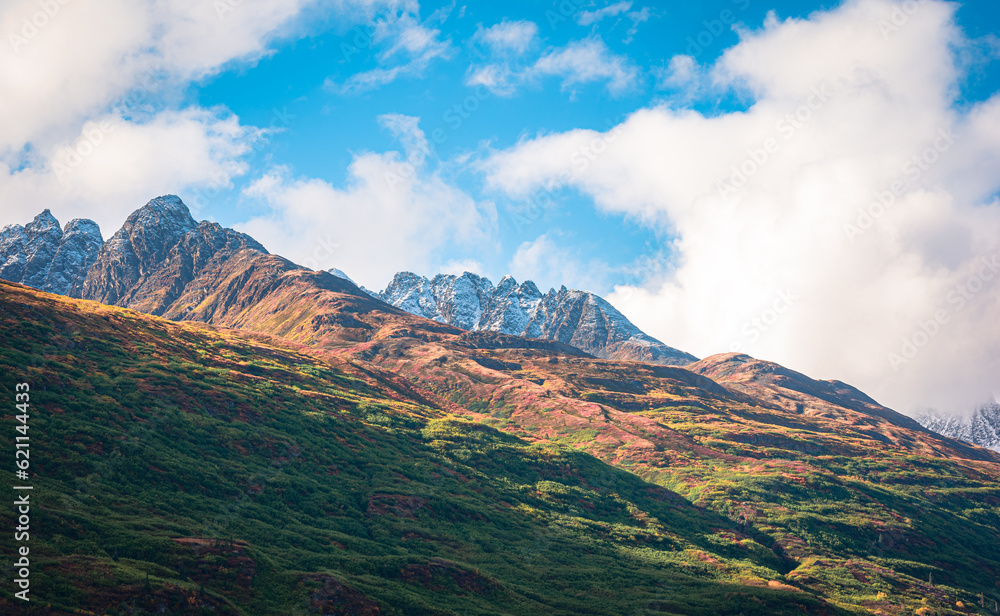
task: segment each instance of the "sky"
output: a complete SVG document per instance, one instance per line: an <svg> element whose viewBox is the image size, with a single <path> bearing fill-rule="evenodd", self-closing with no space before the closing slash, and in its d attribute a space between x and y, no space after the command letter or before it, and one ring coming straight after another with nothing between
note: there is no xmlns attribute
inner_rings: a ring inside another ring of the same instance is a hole
<svg viewBox="0 0 1000 616"><path fill-rule="evenodd" d="M272 251L314 269L339 268L368 288L379 290L401 269L428 275L472 271L497 281L506 273L546 288L564 285L600 293L647 333L698 356L738 350L821 378L847 381L902 412L966 410L1000 395L1000 10L994 0L703 1L420 2L412 0L0 0L0 225L27 222L45 207L64 223L79 216L96 220L107 239L136 208L159 194L179 194L196 216L250 233Z"/></svg>

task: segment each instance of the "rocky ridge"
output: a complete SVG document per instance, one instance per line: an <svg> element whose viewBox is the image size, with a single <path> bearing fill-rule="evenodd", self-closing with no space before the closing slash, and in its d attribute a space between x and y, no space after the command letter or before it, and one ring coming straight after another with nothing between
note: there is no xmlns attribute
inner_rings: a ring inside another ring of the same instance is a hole
<svg viewBox="0 0 1000 616"><path fill-rule="evenodd" d="M993 402L980 407L969 415L938 414L930 412L919 415L915 418L918 422L928 429L943 435L981 446L996 451L1000 451L1000 404Z"/></svg>
<svg viewBox="0 0 1000 616"><path fill-rule="evenodd" d="M399 272L378 298L410 313L470 331L494 332L512 335L558 341L575 347L601 358L641 361L667 365L684 365L698 360L694 356L668 346L644 333L604 299L592 293L560 287L543 294L531 280L519 284L512 276L504 276L495 287L489 279L467 272L459 276L440 274L431 279L409 272Z"/></svg>
<svg viewBox="0 0 1000 616"><path fill-rule="evenodd" d="M91 266L95 261L104 242L97 224L89 219L74 219L61 229L57 219L46 209L25 226L9 225L0 230L0 278L49 292L66 295L78 294Z"/></svg>
<svg viewBox="0 0 1000 616"><path fill-rule="evenodd" d="M178 298L191 292L190 286L206 272L216 270L244 249L266 255L266 249L251 237L211 222L196 222L179 197L168 195L151 201L128 217L125 223L101 249L83 284L79 297L109 304L130 307L153 315L164 315Z"/></svg>

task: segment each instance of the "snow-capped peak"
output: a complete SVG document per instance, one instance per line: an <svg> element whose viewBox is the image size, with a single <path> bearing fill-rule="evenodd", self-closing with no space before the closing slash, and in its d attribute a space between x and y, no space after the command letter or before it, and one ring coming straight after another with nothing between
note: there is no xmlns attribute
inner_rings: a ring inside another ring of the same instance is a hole
<svg viewBox="0 0 1000 616"><path fill-rule="evenodd" d="M558 340L577 347L601 357L613 357L669 364L683 364L695 361L694 357L667 346L642 332L607 302L594 294L562 287L543 294L531 280L519 284L513 276L505 275L495 287L488 279L469 272L460 275L440 274L431 279L409 272L400 272L378 297L384 301L408 312L472 331L489 331L520 336Z"/></svg>

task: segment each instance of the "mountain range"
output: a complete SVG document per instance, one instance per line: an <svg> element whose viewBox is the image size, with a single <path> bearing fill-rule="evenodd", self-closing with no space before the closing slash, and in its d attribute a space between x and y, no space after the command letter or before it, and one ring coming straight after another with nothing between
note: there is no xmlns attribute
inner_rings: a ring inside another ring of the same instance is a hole
<svg viewBox="0 0 1000 616"><path fill-rule="evenodd" d="M462 330L556 341L601 358L683 366L697 361L696 357L666 345L641 331L602 297L564 287L543 294L531 280L520 283L506 275L495 287L489 279L467 272L460 275L440 274L431 279L409 272L399 272L381 293L359 287L343 271L313 272L271 254L253 238L214 223L195 221L179 197L168 195L154 199L132 214L105 244L97 224L87 219L74 219L63 228L47 209L25 226L9 225L0 231L0 278L55 293L121 306L172 319L196 320L239 327L265 320L280 321L279 334L308 342L336 330L336 337L358 342L379 335L384 313L399 315L384 305L369 303L369 296L404 312ZM923 425L941 434L993 449L1000 447L1000 413L988 406L967 417L926 413L916 417ZM284 306L287 298L310 293L316 305L292 315Z"/></svg>
<svg viewBox="0 0 1000 616"><path fill-rule="evenodd" d="M16 282L54 293L69 295L80 295L82 285L103 244L103 240L98 225L92 221L84 219L73 219L62 230L50 211L46 209L25 226L9 225L0 230L0 279Z"/></svg>
<svg viewBox="0 0 1000 616"><path fill-rule="evenodd" d="M938 414L930 412L920 414L916 418L922 425L938 433L1000 452L1000 404L994 402L977 408L973 413L966 415L944 414Z"/></svg>
<svg viewBox="0 0 1000 616"><path fill-rule="evenodd" d="M642 361L667 365L684 365L698 360L694 356L672 348L642 332L608 302L595 294L563 287L543 294L531 280L520 284L511 276L504 276L495 287L489 279L467 272L459 276L440 274L430 280L409 272L401 272L395 276L385 290L377 295L380 299L409 313L456 326L464 330L498 332L512 335L560 341L602 358Z"/></svg>
<svg viewBox="0 0 1000 616"><path fill-rule="evenodd" d="M505 278L496 285L470 274L426 279L404 272L376 298L342 275L308 270L270 253L247 235L193 219L179 199L167 195L139 208L109 240L60 228L50 214L2 231L4 271L21 284L0 281L0 366L32 390L32 475L44 497L36 538L38 613L322 614L609 614L990 614L983 606L1000 597L1000 453L935 433L840 381L817 380L777 364L730 352L697 360L643 335L600 297L562 289L543 294L532 284ZM62 270L57 257L64 243L88 267ZM39 291L47 280L62 281L62 296ZM0 612L14 609L9 588L2 589ZM0 523L14 527L13 509L4 508ZM0 423L11 434L17 419L5 413ZM0 548L14 550L11 533L3 534Z"/></svg>
<svg viewBox="0 0 1000 616"><path fill-rule="evenodd" d="M315 273L268 254L264 247L247 235L207 222L197 223L179 197L169 195L154 199L128 217L122 227L104 244L95 222L76 219L62 233L48 209L25 227L7 226L0 234L0 259L5 259L0 278L52 292L129 308L173 319L199 320L236 326L247 321L249 310L258 319L263 309L273 319L282 311L275 305L262 309L259 300L281 296L281 290L304 285L319 290L351 293L356 302L358 287L343 272ZM489 280L469 273L459 276L438 275L433 282L406 272L398 274L377 298L404 311L468 331L482 331L558 341L600 357L683 365L698 359L667 346L640 331L606 301L593 294L564 288L543 295L530 280L520 285L507 276L495 288ZM298 322L287 314L280 315L287 327L297 328L304 337L320 329L321 322L356 331L353 339L361 339L375 331L370 325L344 318L338 309L337 316L312 314L310 323Z"/></svg>

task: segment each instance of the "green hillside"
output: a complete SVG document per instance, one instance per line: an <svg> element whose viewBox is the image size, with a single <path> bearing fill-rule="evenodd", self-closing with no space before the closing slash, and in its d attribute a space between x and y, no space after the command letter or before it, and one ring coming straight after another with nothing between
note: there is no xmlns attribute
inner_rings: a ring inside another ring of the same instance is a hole
<svg viewBox="0 0 1000 616"><path fill-rule="evenodd" d="M531 444L407 400L383 383L359 378L284 344L243 334L169 322L125 310L60 298L3 283L0 301L4 386L12 402L14 381L30 383L33 503L31 611L24 608L4 585L3 613L186 614L465 614L808 613L840 613L809 593L778 585L784 564L762 545L735 556L717 550L716 534L736 529L733 523L581 452ZM14 434L13 412L3 418L3 433ZM0 523L14 527L12 509L4 508ZM4 554L12 553L11 533L4 533ZM6 438L5 451L12 460L12 438ZM711 563L725 561L725 572Z"/></svg>
<svg viewBox="0 0 1000 616"><path fill-rule="evenodd" d="M176 323L114 307L54 296L0 282L0 363L9 410L2 419L4 456L14 461L14 385L23 381L31 385L31 604L14 599L12 584L5 584L0 606L3 614L520 615L746 614L969 613L998 563L996 466L985 462L979 479L959 476L948 460L911 459L914 473L897 484L942 473L941 485L932 494L861 485L862 479L834 475L872 472L863 461L835 457L821 473L805 466L788 490L788 469L757 469L709 460L700 448L673 458L656 476L610 465L578 448L596 435L581 431L534 443L448 411L448 406L363 362L326 356L278 339L189 323ZM875 503L921 515L916 532L858 536L854 516L888 516ZM736 492L747 503L780 499L787 521L735 515L724 506ZM780 529L795 528L828 557L805 556L776 541ZM15 527L14 508L0 509L0 525ZM926 555L901 558L891 541ZM14 554L13 533L4 532L3 554ZM935 545L913 544L936 532ZM859 489L871 500L859 504Z"/></svg>

